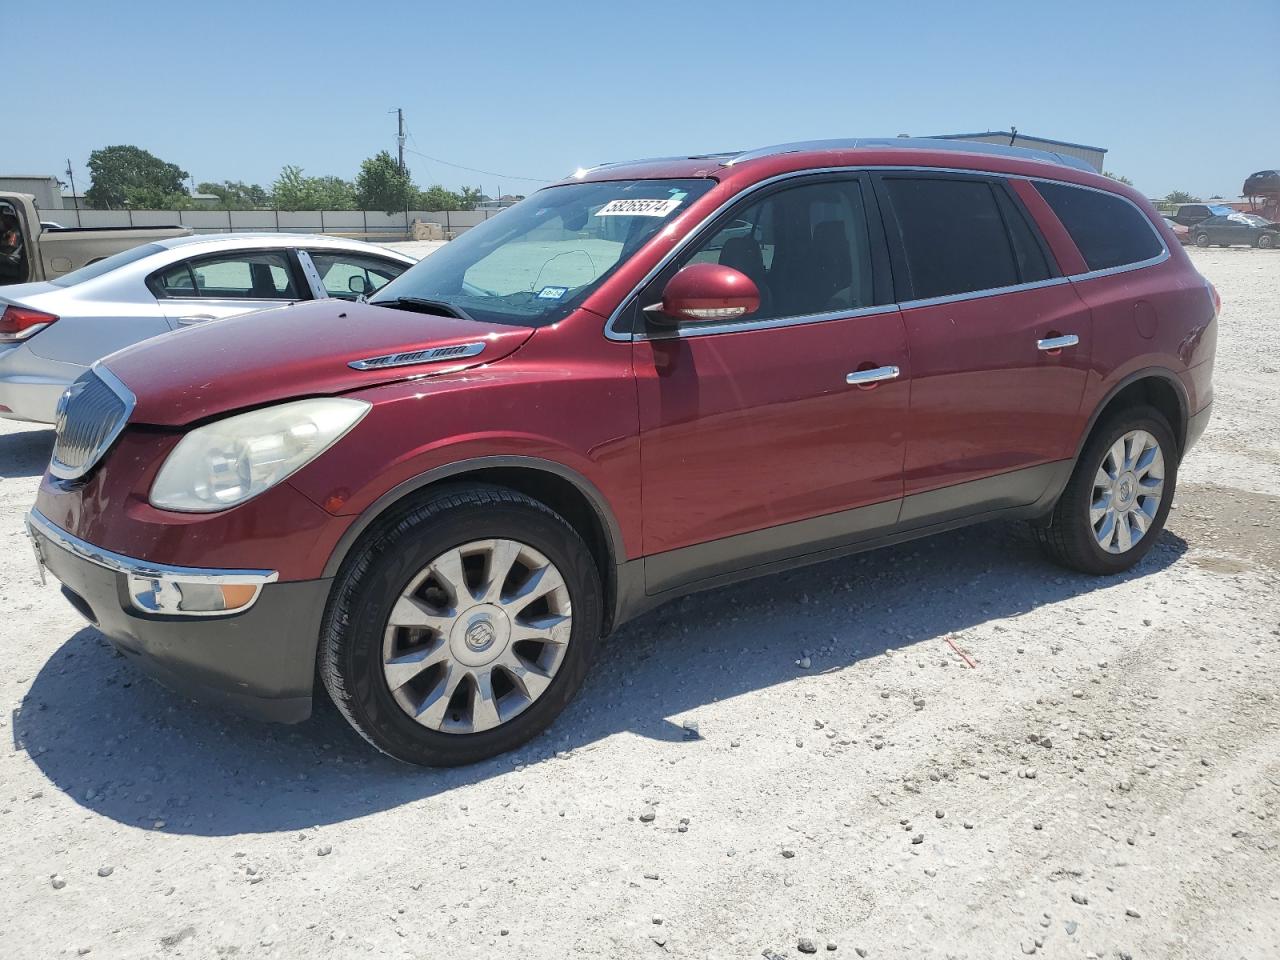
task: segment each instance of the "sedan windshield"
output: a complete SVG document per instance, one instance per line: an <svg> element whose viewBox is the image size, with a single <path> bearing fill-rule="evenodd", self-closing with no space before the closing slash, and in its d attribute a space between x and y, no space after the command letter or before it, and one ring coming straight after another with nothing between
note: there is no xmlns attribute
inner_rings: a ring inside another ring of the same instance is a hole
<svg viewBox="0 0 1280 960"><path fill-rule="evenodd" d="M372 303L409 309L446 310L478 320L539 327L562 319L672 219L715 184L711 179L667 179L577 183L546 188L469 231L419 263L378 292Z"/></svg>

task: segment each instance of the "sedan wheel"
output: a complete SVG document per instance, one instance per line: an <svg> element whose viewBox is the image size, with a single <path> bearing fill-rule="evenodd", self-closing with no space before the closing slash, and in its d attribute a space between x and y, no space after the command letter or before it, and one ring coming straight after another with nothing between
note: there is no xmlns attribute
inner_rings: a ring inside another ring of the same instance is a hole
<svg viewBox="0 0 1280 960"><path fill-rule="evenodd" d="M1199 233L1194 237L1194 242L1197 247L1206 248L1210 246L1210 237L1205 233Z"/></svg>
<svg viewBox="0 0 1280 960"><path fill-rule="evenodd" d="M1274 247L1276 239L1274 234L1263 234L1258 238L1257 247L1265 249L1270 249Z"/></svg>

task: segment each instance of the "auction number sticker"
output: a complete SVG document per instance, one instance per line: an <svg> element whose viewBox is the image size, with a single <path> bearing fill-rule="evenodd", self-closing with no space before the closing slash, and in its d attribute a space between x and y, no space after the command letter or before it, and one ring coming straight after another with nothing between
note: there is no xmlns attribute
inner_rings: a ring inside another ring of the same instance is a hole
<svg viewBox="0 0 1280 960"><path fill-rule="evenodd" d="M552 300L559 300L567 293L569 288L561 286L544 286L537 294L537 299Z"/></svg>
<svg viewBox="0 0 1280 960"><path fill-rule="evenodd" d="M610 201L596 212L594 216L632 216L665 217L678 208L682 200L679 196L665 199L618 199Z"/></svg>

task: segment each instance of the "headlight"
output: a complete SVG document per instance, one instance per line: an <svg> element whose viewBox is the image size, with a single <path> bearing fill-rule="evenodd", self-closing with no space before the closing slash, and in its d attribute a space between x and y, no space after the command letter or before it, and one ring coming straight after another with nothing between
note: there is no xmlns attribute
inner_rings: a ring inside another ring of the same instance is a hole
<svg viewBox="0 0 1280 960"><path fill-rule="evenodd" d="M238 415L201 427L187 434L169 455L151 488L150 503L157 508L186 512L214 512L242 503L286 478L319 455L359 422L371 406L368 402L344 398L323 398L297 401Z"/></svg>

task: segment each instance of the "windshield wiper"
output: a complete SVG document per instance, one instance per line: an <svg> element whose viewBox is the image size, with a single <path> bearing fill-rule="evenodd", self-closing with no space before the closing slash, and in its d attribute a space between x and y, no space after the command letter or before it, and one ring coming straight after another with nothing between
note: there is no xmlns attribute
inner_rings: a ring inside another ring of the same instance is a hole
<svg viewBox="0 0 1280 960"><path fill-rule="evenodd" d="M375 305L467 320L475 320L470 315L460 308L443 301L414 297L400 297L395 299L382 301L370 301Z"/></svg>

